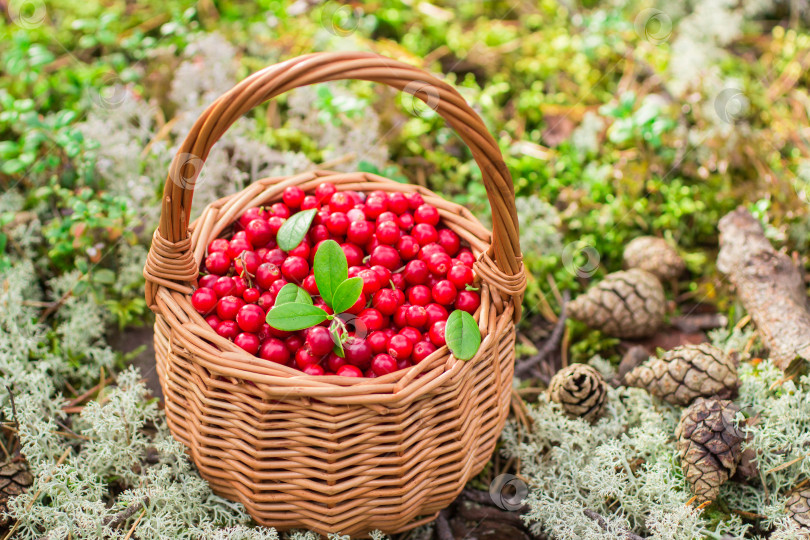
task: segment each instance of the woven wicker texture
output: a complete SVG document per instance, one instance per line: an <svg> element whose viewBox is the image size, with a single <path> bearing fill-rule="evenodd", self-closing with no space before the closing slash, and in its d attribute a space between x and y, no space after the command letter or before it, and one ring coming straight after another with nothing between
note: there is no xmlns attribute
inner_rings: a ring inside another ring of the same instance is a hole
<svg viewBox="0 0 810 540"><path fill-rule="evenodd" d="M514 358L515 325L526 280L520 257L512 182L497 146L479 118L451 86L413 67L369 53L321 53L300 57L259 71L212 104L196 122L173 162L165 187L161 219L145 268L147 302L156 313L155 334L156 363L165 398L168 423L173 435L187 446L192 459L217 494L242 503L258 523L283 529L302 527L325 533L363 535L376 528L390 533L406 530L433 519L487 463L508 414ZM477 258L474 268L481 281L481 305L475 315L484 339L477 355L467 362L458 361L443 347L412 368L373 379L357 379L335 376L311 377L297 370L255 358L216 334L192 306L189 299L209 240L230 234L233 221L246 209L279 201L284 188L294 184L309 192L326 180L343 190L419 191L427 202L438 208L443 222L469 244ZM208 206L194 223L188 224L194 182L212 145L233 122L252 107L294 87L347 78L377 81L412 93L435 108L470 147L483 176L492 207L493 234L484 228L467 209L446 201L424 188L397 183L372 174L319 171L292 176L265 179Z"/></svg>

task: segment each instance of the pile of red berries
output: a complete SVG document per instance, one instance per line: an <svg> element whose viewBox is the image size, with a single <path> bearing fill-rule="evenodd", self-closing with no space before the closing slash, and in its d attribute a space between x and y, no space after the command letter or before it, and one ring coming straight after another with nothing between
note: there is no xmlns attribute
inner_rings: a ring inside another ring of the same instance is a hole
<svg viewBox="0 0 810 540"><path fill-rule="evenodd" d="M192 305L221 337L225 337L246 351L267 360L296 367L310 375L379 376L414 365L445 344L445 325L450 312L456 309L473 314L480 305L480 296L473 287L473 254L453 231L441 226L438 209L426 203L418 193L338 191L332 183L322 183L311 196L297 187L285 188L281 201L266 207L251 207L238 219L232 239L215 239L209 243L197 290L192 295ZM348 276L363 279L362 295L348 311L361 321L343 345L344 358L333 352L335 343L326 323L296 332L286 332L273 328L264 321L283 285L296 283L314 297L314 304L331 313L319 295L312 267L319 244L330 239L339 242L349 265ZM318 209L305 239L288 253L280 250L275 237L286 220L297 211Z"/></svg>

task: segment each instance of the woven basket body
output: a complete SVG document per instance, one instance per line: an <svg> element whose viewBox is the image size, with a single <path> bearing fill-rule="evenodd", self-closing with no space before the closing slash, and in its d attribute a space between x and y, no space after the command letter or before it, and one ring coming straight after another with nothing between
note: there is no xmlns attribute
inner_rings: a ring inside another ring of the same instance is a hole
<svg viewBox="0 0 810 540"><path fill-rule="evenodd" d="M519 254L512 184L495 143L473 111L448 85L410 66L367 53L321 53L275 65L247 79L209 107L197 123L179 151L167 180L161 220L145 268L148 304L157 313L155 328L156 363L164 395L168 424L174 436L188 447L191 458L217 494L242 503L258 523L283 529L304 527L318 532L363 535L376 528L393 534L433 519L438 511L450 504L465 485L488 462L509 410L513 370L515 331L525 280ZM475 315L484 339L478 353L471 361L457 361L444 346L414 367L371 380L333 376L312 377L294 369L255 358L216 334L191 305L190 297L207 244L214 238L230 235L232 222L248 208L279 201L284 188L294 184L309 192L326 180L342 190L419 191L427 202L439 208L443 223L470 245L478 260L474 267L480 280L482 303ZM464 207L448 202L423 188L394 182L371 174L318 171L289 177L265 179L208 206L194 223L188 224L193 183L210 148L233 121L256 104L297 86L347 77L377 81L408 91L408 83L420 82L414 94L430 104L431 92L440 97L436 109L470 146L483 174L493 211L494 233L488 232ZM429 84L427 96L418 93Z"/></svg>

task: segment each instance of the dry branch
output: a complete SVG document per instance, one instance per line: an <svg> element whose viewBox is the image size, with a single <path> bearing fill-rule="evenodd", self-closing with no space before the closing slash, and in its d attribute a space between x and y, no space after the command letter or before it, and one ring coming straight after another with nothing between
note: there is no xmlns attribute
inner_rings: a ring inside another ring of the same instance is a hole
<svg viewBox="0 0 810 540"><path fill-rule="evenodd" d="M807 304L807 296L801 273L789 256L776 251L765 236L761 225L747 209L740 207L721 219L718 225L720 233L720 250L717 263L718 269L727 275L737 291L737 295L751 316L764 343L770 351L770 357L780 369L786 370L797 357L810 361L810 315Z"/></svg>

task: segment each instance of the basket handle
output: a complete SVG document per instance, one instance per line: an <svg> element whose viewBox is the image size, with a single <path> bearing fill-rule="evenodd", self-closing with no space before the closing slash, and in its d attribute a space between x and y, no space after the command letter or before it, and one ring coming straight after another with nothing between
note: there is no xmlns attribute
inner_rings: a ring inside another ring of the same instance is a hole
<svg viewBox="0 0 810 540"><path fill-rule="evenodd" d="M372 53L358 52L331 52L304 55L266 68L245 79L209 106L196 121L173 159L164 188L160 220L145 271L149 304L153 305L155 289L158 283L180 291L179 282L193 281L197 270L191 252L188 228L194 185L211 148L235 121L254 107L294 88L335 80L356 79L382 83L414 95L436 110L458 134L470 149L480 169L492 211L492 254L494 261L488 270L503 278L503 292L517 300L518 309L525 282L519 244L519 231L513 183L498 146L480 118L453 87L416 67Z"/></svg>

